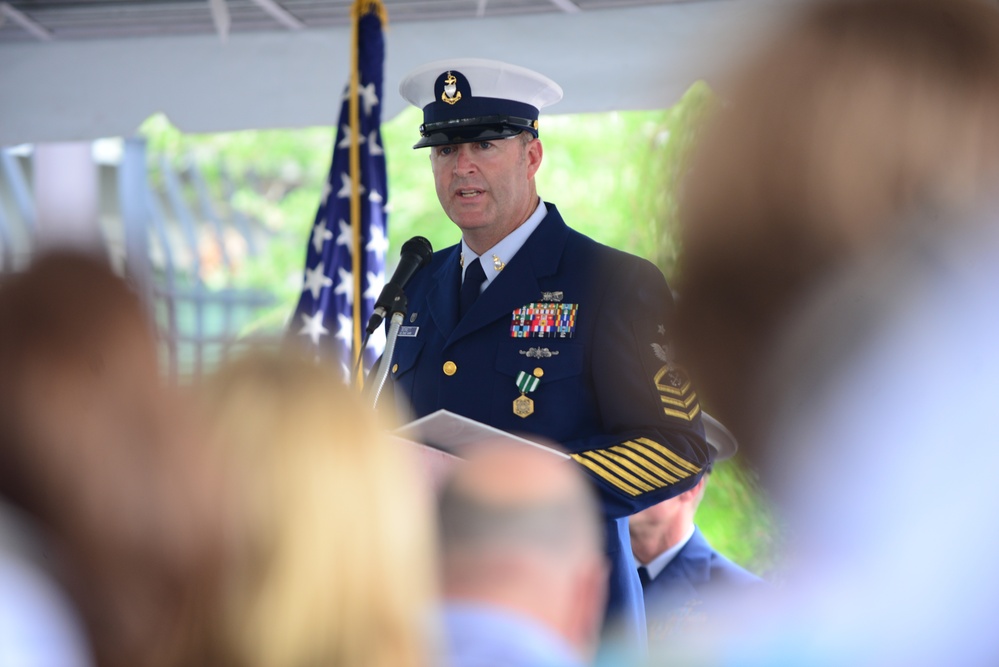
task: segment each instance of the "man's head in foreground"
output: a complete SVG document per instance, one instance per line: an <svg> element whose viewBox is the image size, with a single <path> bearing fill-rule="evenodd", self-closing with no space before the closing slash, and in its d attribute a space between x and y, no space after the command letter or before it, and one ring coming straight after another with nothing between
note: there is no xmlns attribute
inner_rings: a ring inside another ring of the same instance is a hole
<svg viewBox="0 0 999 667"><path fill-rule="evenodd" d="M607 567L603 553L603 540L598 507L585 481L569 462L543 451L499 446L481 451L461 466L442 491L440 502L444 592L448 602L485 606L518 615L562 638L580 657L588 657L596 646L605 603Z"/></svg>

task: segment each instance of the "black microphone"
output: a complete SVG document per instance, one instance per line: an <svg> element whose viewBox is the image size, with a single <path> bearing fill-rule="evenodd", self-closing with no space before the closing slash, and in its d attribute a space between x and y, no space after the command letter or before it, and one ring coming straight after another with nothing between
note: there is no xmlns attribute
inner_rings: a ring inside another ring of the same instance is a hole
<svg viewBox="0 0 999 667"><path fill-rule="evenodd" d="M431 244L427 239L421 236L415 236L403 244L400 254L400 260L390 281L386 284L375 302L374 310L367 324L366 331L369 335L373 333L391 310L395 301L403 294L403 288L417 271L430 262L433 252Z"/></svg>

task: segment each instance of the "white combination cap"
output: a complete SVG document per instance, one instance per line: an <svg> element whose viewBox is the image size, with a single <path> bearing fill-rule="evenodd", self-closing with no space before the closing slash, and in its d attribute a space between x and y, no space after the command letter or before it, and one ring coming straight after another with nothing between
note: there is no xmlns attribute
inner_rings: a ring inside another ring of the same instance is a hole
<svg viewBox="0 0 999 667"><path fill-rule="evenodd" d="M716 453L714 460L715 462L730 458L737 452L738 446L736 439L732 433L718 420L702 410L702 422L704 426L706 439L709 445L715 449Z"/></svg>
<svg viewBox="0 0 999 667"><path fill-rule="evenodd" d="M431 62L411 71L400 83L400 93L410 103L424 111L424 121L420 127L421 139L413 148L503 138L527 131L538 136L538 117L541 108L558 102L563 94L560 86L545 76L523 67L493 60L461 58Z"/></svg>

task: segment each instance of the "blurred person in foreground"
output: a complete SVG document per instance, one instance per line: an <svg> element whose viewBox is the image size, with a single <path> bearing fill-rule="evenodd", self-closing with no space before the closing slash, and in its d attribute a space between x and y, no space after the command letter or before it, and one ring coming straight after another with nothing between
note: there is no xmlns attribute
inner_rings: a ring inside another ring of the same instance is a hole
<svg viewBox="0 0 999 667"><path fill-rule="evenodd" d="M79 614L53 574L44 567L45 551L39 548L34 523L15 508L0 500L0 667L88 667L94 663Z"/></svg>
<svg viewBox="0 0 999 667"><path fill-rule="evenodd" d="M642 511L628 518L632 547L642 580L650 647L676 633L688 630L693 626L709 623L713 615L723 613L727 600L755 591L762 579L731 561L712 547L694 521L713 467L721 461L731 458L737 452L737 442L724 425L705 414L705 429L708 442L716 451L715 461L694 488Z"/></svg>
<svg viewBox="0 0 999 667"><path fill-rule="evenodd" d="M682 254L679 276L678 338L694 377L712 401L713 413L740 438L740 458L756 464L766 439L759 437L775 397L759 383L772 368L784 324L808 303L810 293L862 253L890 246L901 229L917 224L915 214L929 209L940 212L933 224L948 225L950 217L969 211L982 195L994 191L999 154L999 48L994 7L972 1L880 0L873 2L812 2L790 9L785 23L718 88L721 103L705 127L681 196ZM857 415L856 430L863 431L870 419Z"/></svg>
<svg viewBox="0 0 999 667"><path fill-rule="evenodd" d="M0 495L32 528L15 532L34 534L29 561L46 569L68 594L83 623L95 662L101 667L190 664L199 641L194 599L211 576L217 523L210 491L216 484L195 440L188 438L181 405L160 380L155 342L143 303L101 258L61 250L39 257L23 273L6 276L0 286ZM0 597L18 589L1 588Z"/></svg>
<svg viewBox="0 0 999 667"><path fill-rule="evenodd" d="M999 616L999 580L992 561L999 535L988 518L999 505L992 474L996 457L999 312L994 294L999 263L998 213L989 201L999 181L999 15L991 5L963 1L871 0L805 5L737 75L726 107L709 127L684 200L685 252L680 304L687 351L739 437L787 525L789 539L783 599L773 607L744 609L744 622L703 643L695 665L995 665L999 659L993 624ZM980 220L966 218L984 205ZM664 655L662 664L685 664Z"/></svg>
<svg viewBox="0 0 999 667"><path fill-rule="evenodd" d="M790 664L933 667L943 664L982 667L999 664L999 642L994 631L999 612L999 578L993 559L999 548L999 532L990 518L999 508L994 478L999 440L999 305L994 296L999 274L999 207L992 206L970 220L948 215L946 227L899 237L895 245L864 257L813 296L812 302L790 326L773 377L783 380L786 393L774 394L776 412L768 432L771 445L763 464L770 472L770 491L788 528L790 547L783 573L785 598L769 619L768 642L754 647L758 659L743 664L775 663L775 656ZM866 427L858 433L854 423L858 415L870 415Z"/></svg>
<svg viewBox="0 0 999 667"><path fill-rule="evenodd" d="M607 586L599 507L582 477L567 461L539 450L498 446L492 449L486 447L459 467L443 488L439 501L448 660L450 667L527 666L567 667L585 665L592 659L599 637Z"/></svg>
<svg viewBox="0 0 999 667"><path fill-rule="evenodd" d="M258 350L224 367L201 388L200 403L208 447L223 461L227 551L218 604L210 625L215 642L215 664L237 667L302 667L325 664L361 667L423 667L431 663L435 626L434 533L429 489L424 487L403 444L388 440L383 427L337 374L296 355Z"/></svg>

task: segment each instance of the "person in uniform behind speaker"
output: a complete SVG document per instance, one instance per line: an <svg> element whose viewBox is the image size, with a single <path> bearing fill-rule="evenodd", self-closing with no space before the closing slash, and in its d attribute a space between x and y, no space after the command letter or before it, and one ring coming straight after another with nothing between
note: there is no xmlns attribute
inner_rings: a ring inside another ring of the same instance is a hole
<svg viewBox="0 0 999 667"><path fill-rule="evenodd" d="M697 510L703 499L711 468L693 488L631 516L629 522L633 553L639 566L639 577L643 586L649 642L654 646L680 632L697 631L701 625L712 622L715 616L725 613L726 601L738 599L748 592L754 593L763 580L722 555L710 544L694 521ZM737 452L737 441L722 424L706 414L704 420L708 441L716 450L715 464L732 457Z"/></svg>
<svg viewBox="0 0 999 667"><path fill-rule="evenodd" d="M441 207L462 233L460 243L435 253L429 265L414 276L407 288L409 313L395 350L390 373L399 410L418 418L443 408L500 429L561 443L598 490L606 523L606 548L611 563L608 616L622 640L644 644L645 624L641 588L632 557L626 518L632 513L694 487L713 458L704 436L697 393L670 351L672 297L662 273L648 261L605 246L568 227L554 204L539 199L535 179L543 158L538 119L540 109L561 99L562 89L547 77L526 68L491 60L453 59L429 63L410 72L400 84L401 95L425 114L416 148L427 148Z"/></svg>

